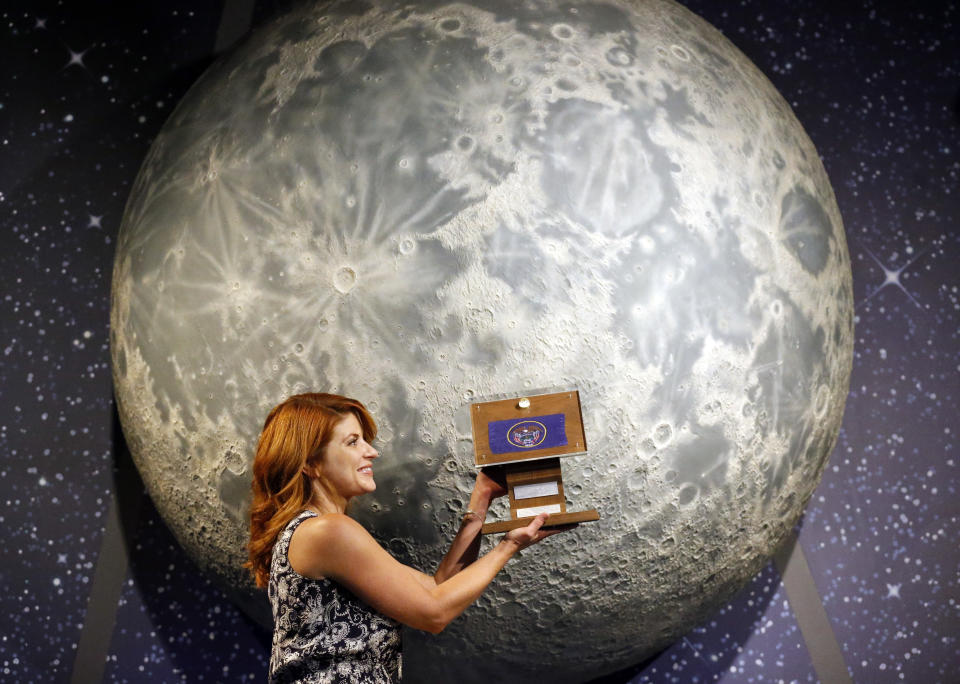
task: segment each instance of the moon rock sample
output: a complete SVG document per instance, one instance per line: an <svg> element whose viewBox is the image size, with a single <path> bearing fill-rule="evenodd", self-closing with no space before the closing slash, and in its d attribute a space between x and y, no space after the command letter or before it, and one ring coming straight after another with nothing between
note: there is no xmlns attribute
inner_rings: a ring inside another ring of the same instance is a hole
<svg viewBox="0 0 960 684"><path fill-rule="evenodd" d="M562 386L579 387L591 454L563 462L570 498L596 504L602 520L530 549L441 637L407 634L407 675L416 680L580 681L645 659L714 612L756 572L802 513L837 439L849 378L853 345L851 271L842 223L830 184L810 139L767 79L717 31L679 5L665 0L421 2L365 1L317 3L282 17L208 70L182 101L155 141L133 188L120 231L113 278L112 363L121 420L135 462L160 512L188 553L254 614L264 605L243 570L252 450L267 409L290 394L309 390L345 393L365 401L380 424L377 493L357 502L354 512L401 561L432 568L457 528L474 477L467 404L476 398Z"/></svg>

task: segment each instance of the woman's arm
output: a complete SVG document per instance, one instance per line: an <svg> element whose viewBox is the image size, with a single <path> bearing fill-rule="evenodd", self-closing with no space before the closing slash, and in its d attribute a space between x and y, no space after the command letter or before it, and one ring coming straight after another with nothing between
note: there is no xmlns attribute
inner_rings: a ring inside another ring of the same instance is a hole
<svg viewBox="0 0 960 684"><path fill-rule="evenodd" d="M494 468L488 468L489 475L483 471L478 472L468 506L468 511L461 520L461 525L448 551L432 576L408 566L409 571L419 583L428 589L434 588L462 570L476 560L480 550L482 525L492 500L508 493L501 480L501 473Z"/></svg>
<svg viewBox="0 0 960 684"><path fill-rule="evenodd" d="M295 571L310 578L327 577L343 585L381 613L415 628L438 633L478 597L499 571L516 552L554 533L540 529L547 516L543 513L526 527L512 530L488 553L445 581L431 588L424 585L410 570L387 553L359 523L342 514L330 514L304 521L295 531L289 549L290 562Z"/></svg>
<svg viewBox="0 0 960 684"><path fill-rule="evenodd" d="M439 565L433 577L436 583L440 584L452 577L476 560L480 549L482 525L492 500L507 493L503 484L483 471L478 471L468 506L468 510L461 522L461 526L448 551Z"/></svg>

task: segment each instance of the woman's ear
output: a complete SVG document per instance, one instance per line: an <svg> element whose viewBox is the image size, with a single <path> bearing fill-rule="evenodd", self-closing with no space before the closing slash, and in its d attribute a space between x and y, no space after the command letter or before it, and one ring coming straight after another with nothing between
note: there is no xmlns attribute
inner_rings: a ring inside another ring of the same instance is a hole
<svg viewBox="0 0 960 684"><path fill-rule="evenodd" d="M302 471L306 476L312 479L318 477L321 471L319 460L314 462L308 462L303 466Z"/></svg>

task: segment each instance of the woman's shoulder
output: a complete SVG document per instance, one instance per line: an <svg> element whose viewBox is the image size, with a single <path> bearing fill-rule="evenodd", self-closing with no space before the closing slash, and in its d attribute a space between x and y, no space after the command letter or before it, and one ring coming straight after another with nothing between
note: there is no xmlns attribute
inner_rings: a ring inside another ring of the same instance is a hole
<svg viewBox="0 0 960 684"><path fill-rule="evenodd" d="M368 543L373 540L363 526L345 514L336 513L316 514L304 520L295 530L288 553L291 563L299 573L309 577L321 577L327 574L328 564L351 546Z"/></svg>
<svg viewBox="0 0 960 684"><path fill-rule="evenodd" d="M308 511L310 515L298 527L298 531L302 531L300 536L308 537L340 534L344 531L353 531L357 529L364 530L361 525L344 513L319 513Z"/></svg>

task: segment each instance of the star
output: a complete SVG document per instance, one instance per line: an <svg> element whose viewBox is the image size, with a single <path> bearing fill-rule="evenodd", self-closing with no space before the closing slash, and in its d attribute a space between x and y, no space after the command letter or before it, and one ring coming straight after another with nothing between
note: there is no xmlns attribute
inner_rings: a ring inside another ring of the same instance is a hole
<svg viewBox="0 0 960 684"><path fill-rule="evenodd" d="M888 593L886 598L900 598L900 592L901 584L886 584Z"/></svg>
<svg viewBox="0 0 960 684"><path fill-rule="evenodd" d="M102 215L89 215L89 222L87 227L93 227L98 228L102 227L101 224Z"/></svg>
<svg viewBox="0 0 960 684"><path fill-rule="evenodd" d="M67 554L66 554L60 553L62 554L58 554L57 560L58 564L66 564L67 562Z"/></svg>
<svg viewBox="0 0 960 684"><path fill-rule="evenodd" d="M872 253L869 249L863 247L864 251L871 257L884 272L884 281L869 294L863 301L867 301L889 285L901 290L918 308L923 309L923 307L915 297L909 292L906 289L901 282L901 276L905 270L927 252L929 248L922 251L897 269L891 269L881 262L879 258Z"/></svg>
<svg viewBox="0 0 960 684"><path fill-rule="evenodd" d="M67 68L74 65L78 66L82 68L87 68L83 62L84 55L90 50L85 50L81 52L74 52L72 49L68 48L70 55L69 61L64 68Z"/></svg>
<svg viewBox="0 0 960 684"><path fill-rule="evenodd" d="M34 29L46 29L46 19L37 17Z"/></svg>

